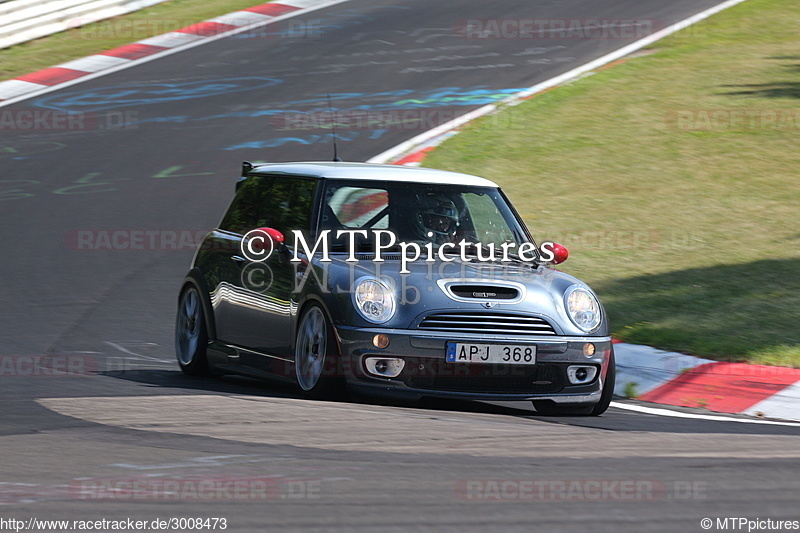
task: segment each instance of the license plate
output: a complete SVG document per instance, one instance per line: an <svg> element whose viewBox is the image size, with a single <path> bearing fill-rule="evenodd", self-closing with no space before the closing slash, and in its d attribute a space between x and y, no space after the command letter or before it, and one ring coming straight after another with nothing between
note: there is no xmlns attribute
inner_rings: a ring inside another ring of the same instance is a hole
<svg viewBox="0 0 800 533"><path fill-rule="evenodd" d="M446 362L455 363L513 364L528 365L536 364L536 345L477 344L465 343L447 343Z"/></svg>

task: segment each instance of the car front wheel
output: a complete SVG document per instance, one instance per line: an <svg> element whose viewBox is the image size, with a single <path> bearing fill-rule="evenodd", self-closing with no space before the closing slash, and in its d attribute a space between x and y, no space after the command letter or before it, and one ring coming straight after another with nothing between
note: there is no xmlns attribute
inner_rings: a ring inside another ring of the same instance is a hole
<svg viewBox="0 0 800 533"><path fill-rule="evenodd" d="M344 389L344 381L337 371L338 363L338 351L333 329L320 306L312 303L302 315L297 332L295 346L295 370L297 383L305 397L316 399L332 399L340 396Z"/></svg>

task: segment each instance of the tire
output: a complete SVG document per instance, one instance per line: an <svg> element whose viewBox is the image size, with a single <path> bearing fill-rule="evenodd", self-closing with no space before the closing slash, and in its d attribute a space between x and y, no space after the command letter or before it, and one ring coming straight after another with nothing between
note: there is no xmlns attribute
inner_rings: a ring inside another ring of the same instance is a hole
<svg viewBox="0 0 800 533"><path fill-rule="evenodd" d="M322 308L316 304L312 304L304 311L298 326L295 341L295 378L302 395L310 399L338 399L344 395L345 381L338 369L340 360L333 330Z"/></svg>
<svg viewBox="0 0 800 533"><path fill-rule="evenodd" d="M207 356L208 335L200 292L193 286L189 285L182 291L179 301L175 330L175 341L176 357L182 371L188 375L202 376L209 375L209 368Z"/></svg>
<svg viewBox="0 0 800 533"><path fill-rule="evenodd" d="M604 413L608 408L612 400L616 381L615 359L613 345L612 345L604 386L600 401L595 405L590 413L591 416L598 416Z"/></svg>
<svg viewBox="0 0 800 533"><path fill-rule="evenodd" d="M533 405L538 413L543 415L560 416L598 416L604 413L608 408L611 402L613 396L615 380L615 361L613 347L612 348L600 401L595 404L559 404L549 400L532 401Z"/></svg>

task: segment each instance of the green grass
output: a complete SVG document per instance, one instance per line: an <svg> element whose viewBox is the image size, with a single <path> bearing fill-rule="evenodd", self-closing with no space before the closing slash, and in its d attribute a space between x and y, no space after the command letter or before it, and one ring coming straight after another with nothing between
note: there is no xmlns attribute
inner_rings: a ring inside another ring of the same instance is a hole
<svg viewBox="0 0 800 533"><path fill-rule="evenodd" d="M106 20L17 45L0 51L0 80L12 78L133 42L181 28L197 22L267 2L266 0L171 0L130 14Z"/></svg>
<svg viewBox="0 0 800 533"><path fill-rule="evenodd" d="M573 253L563 269L590 283L600 295L611 319L614 335L624 340L707 357L800 367L800 140L800 31L800 4L795 0L750 0L686 31L655 44L653 50L472 124L432 153L423 165L487 176L502 184L538 240L558 240ZM686 121L684 117L703 118L695 110L726 110L754 114L765 112L766 121L730 127Z"/></svg>

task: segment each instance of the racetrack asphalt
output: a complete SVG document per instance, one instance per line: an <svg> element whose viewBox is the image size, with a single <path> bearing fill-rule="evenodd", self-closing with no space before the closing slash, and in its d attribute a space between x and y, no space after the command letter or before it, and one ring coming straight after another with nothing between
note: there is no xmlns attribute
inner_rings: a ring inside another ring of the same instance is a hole
<svg viewBox="0 0 800 533"><path fill-rule="evenodd" d="M690 0L656 1L607 0L447 2L353 0L295 19L311 31L301 36L273 33L224 39L3 108L2 112L26 110L87 113L83 128L3 132L0 153L4 295L0 318L3 324L0 441L4 452L0 480L1 514L61 518L224 516L236 531L470 530L537 531L700 531L702 517L797 518L799 427L664 418L616 409L597 419L539 417L526 406L434 401L424 407L306 402L287 389L241 379L189 380L180 375L172 351L172 328L179 285L193 255L192 239L216 225L231 196L241 161L329 160L333 153L327 131L292 129L294 113L328 111L328 95L336 111L409 110L434 120L472 110L617 49L633 39L469 39L453 31L467 19L643 19L673 23L719 2ZM142 498L95 498L80 488L103 479L118 487L143 478L177 480L190 484L209 479L278 479L271 498L221 496L210 501L168 496L153 489ZM364 160L428 128L357 129L340 131L339 153L346 160ZM639 483L633 492L612 488L596 499L586 488L625 480ZM561 484L577 480L584 493L566 497ZM546 492L520 494L520 487L539 480ZM506 481L506 494L494 499L491 481ZM72 376L55 375L45 369L73 365ZM143 250L129 250L131 237L143 239Z"/></svg>

